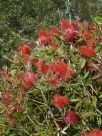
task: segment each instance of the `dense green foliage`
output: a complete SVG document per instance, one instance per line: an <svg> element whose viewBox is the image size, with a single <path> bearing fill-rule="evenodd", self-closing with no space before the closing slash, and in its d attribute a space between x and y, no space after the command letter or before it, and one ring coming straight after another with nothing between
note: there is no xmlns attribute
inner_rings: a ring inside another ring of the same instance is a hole
<svg viewBox="0 0 102 136"><path fill-rule="evenodd" d="M73 17L77 16L75 17L79 17L81 20L85 20L92 21L92 17L102 16L102 1L100 0L71 0L71 8L75 16Z"/></svg>
<svg viewBox="0 0 102 136"><path fill-rule="evenodd" d="M15 0L9 0L7 1L5 0L1 2L0 3L1 10L0 17L0 56L3 61L3 63L1 59L0 65L1 64L5 63L5 60L9 61L3 57L5 53L7 55L13 49L17 47L17 42L21 42L22 41L26 38L27 41L28 37L35 36L39 28L47 27L52 24L53 26L56 22L57 24L61 18L60 12L61 13L65 8L65 4L64 0L55 0L57 1L51 0L45 0L43 3L43 0L31 0L27 1Z"/></svg>

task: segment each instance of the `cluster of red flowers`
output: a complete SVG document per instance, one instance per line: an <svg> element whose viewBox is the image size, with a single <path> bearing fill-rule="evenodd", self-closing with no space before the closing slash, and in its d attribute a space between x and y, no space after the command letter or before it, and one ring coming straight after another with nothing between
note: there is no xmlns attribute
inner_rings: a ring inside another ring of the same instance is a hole
<svg viewBox="0 0 102 136"><path fill-rule="evenodd" d="M58 47L58 42L61 47L61 37L62 37L70 44L68 45L69 47L71 42L72 44L76 39L81 38L83 38L83 43L80 48L80 44L79 42L79 47L77 46L79 48L80 52L81 55L87 58L90 58L96 56L95 46L96 42L92 41L94 36L89 32L87 28L85 31L81 30L82 28L83 27L79 24L75 22L76 23L72 23L65 19L63 19L60 24L60 29L56 27L52 27L50 31L45 30L41 30L38 34L38 42L40 46L39 46L40 48L44 46L42 45L49 45L53 46L50 48L55 52ZM47 73L48 79L50 79L50 83L54 85L58 85L60 82L61 81L67 82L71 79L74 74L74 70L73 70L67 65L62 61L57 61L49 65L49 66L45 64L46 63L42 60L39 60L35 62L34 61L30 56L31 47L27 44L23 44L19 47L18 51L21 53L22 57L23 64L25 65L25 72L23 77L25 85L25 91L27 88L27 90L31 89L34 84L38 79L37 75L35 74L31 71L26 71L26 66L27 68L31 67L32 64L35 64L38 68L41 73L46 75ZM51 71L56 75L57 76L52 76ZM56 41L55 39L57 39L57 43Z"/></svg>
<svg viewBox="0 0 102 136"><path fill-rule="evenodd" d="M47 79L49 80L51 84L56 85L62 81L67 82L71 79L74 74L74 70L69 66L62 61L57 61L49 65L46 65L44 61L43 60L39 60L34 63L35 65L42 74L47 75ZM33 74L35 73L31 71L27 71L26 68L25 68L25 71L23 76L23 80L27 89L28 86L28 89L27 90L31 89L31 86L35 85L34 84L38 79L37 75L35 74ZM25 64L27 65L25 65L24 61L23 62L25 66L25 67L28 65L28 64L30 65L32 65L31 61L33 61L29 59L27 60L27 58L30 58L29 53L30 55L30 50L31 50L29 45L25 44L23 46L22 44L19 48L19 52L20 52L22 56L22 60L26 55L26 59L25 61L27 61L29 62ZM53 47L54 49L56 48L54 47ZM54 76L55 75L57 76Z"/></svg>
<svg viewBox="0 0 102 136"><path fill-rule="evenodd" d="M9 125L12 127L15 126L16 122L16 120L14 116L15 113L23 112L21 111L23 110L20 104L13 105L14 101L14 98L11 92L7 91L3 94L3 99L2 97L1 101L5 106L6 107L4 111L3 110L3 114L4 118L8 120L9 121Z"/></svg>
<svg viewBox="0 0 102 136"><path fill-rule="evenodd" d="M42 74L47 74L48 70L49 70L49 66L47 66L43 60L39 60L36 64L40 72L44 73Z"/></svg>
<svg viewBox="0 0 102 136"><path fill-rule="evenodd" d="M30 54L30 49L31 51L30 47L26 44L23 44L19 47L18 51L24 55L26 54Z"/></svg>
<svg viewBox="0 0 102 136"><path fill-rule="evenodd" d="M59 109L62 109L66 106L70 104L70 100L66 97L58 95L54 96L54 99L52 100L52 104ZM79 115L71 111L69 111L65 112L65 113L64 117L65 116L63 120L61 121L64 122L67 124L72 124L72 125L76 123L77 123L77 122L79 119L80 118ZM63 112L63 111L62 110L62 112Z"/></svg>
<svg viewBox="0 0 102 136"><path fill-rule="evenodd" d="M93 41L94 37L92 33L88 32L88 29L84 30L86 31L81 31L82 28L78 23L74 22L76 23L72 23L65 19L63 19L60 24L61 24L60 28L62 29L58 29L57 27L53 27L50 31L51 32L45 31L43 31L39 32L39 33L38 37L39 35L38 41L40 45L42 45L51 44L52 46L52 50L56 50L57 46L57 44L55 43L53 43L53 36L60 40L61 36L65 38L65 39L69 44L75 41L75 39L82 38L83 38L84 42L85 41L83 46L83 44L81 45L82 47L79 46L80 54L85 57L88 58L90 58L96 56L95 45L94 43L94 46L92 46L93 42L96 43ZM90 28L90 25L89 26Z"/></svg>
<svg viewBox="0 0 102 136"><path fill-rule="evenodd" d="M83 36L85 39L87 43L87 45L82 45L82 47L80 49L80 54L85 57L88 58L90 58L96 56L96 54L95 47L96 43L97 42L93 41L92 42L93 36L92 34L88 32L84 32L83 35Z"/></svg>
<svg viewBox="0 0 102 136"><path fill-rule="evenodd" d="M87 46L82 46L80 49L80 51L81 55L87 58L90 58L96 56L96 53L94 49L93 48L85 47Z"/></svg>
<svg viewBox="0 0 102 136"><path fill-rule="evenodd" d="M77 32L75 27L72 23L65 19L63 19L60 24L61 24L61 28L62 32L63 33L65 37L67 42L73 42L74 38L77 36Z"/></svg>

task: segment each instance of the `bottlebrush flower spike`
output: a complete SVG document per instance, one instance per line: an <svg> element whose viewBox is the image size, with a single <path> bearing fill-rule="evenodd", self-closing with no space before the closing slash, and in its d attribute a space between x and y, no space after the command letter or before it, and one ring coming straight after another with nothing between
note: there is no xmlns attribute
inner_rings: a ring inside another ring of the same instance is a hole
<svg viewBox="0 0 102 136"><path fill-rule="evenodd" d="M1 101L4 105L8 107L12 105L13 103L13 95L9 92L5 92L3 97Z"/></svg>
<svg viewBox="0 0 102 136"><path fill-rule="evenodd" d="M30 54L31 49L30 48L28 44L24 44L20 45L20 47L18 49L18 51L22 54Z"/></svg>
<svg viewBox="0 0 102 136"><path fill-rule="evenodd" d="M22 90L27 91L32 90L33 86L32 84L30 85L31 84L27 85L24 85L22 89Z"/></svg>
<svg viewBox="0 0 102 136"><path fill-rule="evenodd" d="M70 103L69 99L63 96L58 95L54 96L54 99L52 100L52 104L56 107L58 108L62 108Z"/></svg>
<svg viewBox="0 0 102 136"><path fill-rule="evenodd" d="M56 79L52 79L50 82L53 86L57 86L57 88L60 84L60 79L59 78L55 78Z"/></svg>
<svg viewBox="0 0 102 136"><path fill-rule="evenodd" d="M50 65L50 67L51 71L52 71L57 75L61 78L60 79L66 82L70 80L74 74L74 71L67 65L62 61L58 61Z"/></svg>
<svg viewBox="0 0 102 136"><path fill-rule="evenodd" d="M61 29L64 34L66 39L68 42L72 42L75 37L77 34L77 33L73 24L67 20L65 19L64 18L61 22Z"/></svg>
<svg viewBox="0 0 102 136"><path fill-rule="evenodd" d="M66 114L66 118L65 116L64 121L68 124L72 124L70 125L76 124L80 117L78 116L80 115L75 114L77 113L67 111Z"/></svg>
<svg viewBox="0 0 102 136"><path fill-rule="evenodd" d="M56 27L52 27L50 31L50 34L54 36L58 35L59 33L59 29Z"/></svg>
<svg viewBox="0 0 102 136"><path fill-rule="evenodd" d="M85 57L88 58L90 58L96 56L96 53L94 49L84 46L83 45L80 49L80 54Z"/></svg>
<svg viewBox="0 0 102 136"><path fill-rule="evenodd" d="M66 41L68 42L72 42L76 36L77 34L74 30L70 30L68 34L66 36Z"/></svg>
<svg viewBox="0 0 102 136"><path fill-rule="evenodd" d="M24 83L27 85L33 85L38 79L38 77L32 72L25 72L24 75Z"/></svg>
<svg viewBox="0 0 102 136"><path fill-rule="evenodd" d="M86 40L90 40L92 38L92 34L88 32L84 32L83 35L83 36Z"/></svg>
<svg viewBox="0 0 102 136"><path fill-rule="evenodd" d="M86 134L81 135L83 136L102 136L102 131L99 129L93 129L92 131Z"/></svg>
<svg viewBox="0 0 102 136"><path fill-rule="evenodd" d="M38 69L44 74L47 74L49 67L45 64L43 60L39 60L36 65L37 65Z"/></svg>
<svg viewBox="0 0 102 136"><path fill-rule="evenodd" d="M67 20L68 19L63 19L60 24L61 25L61 29L65 34L69 32L69 30L73 30L74 28L75 27L71 24L72 23Z"/></svg>
<svg viewBox="0 0 102 136"><path fill-rule="evenodd" d="M47 44L49 44L51 42L51 38L50 34L46 31L45 30L41 30L38 34L38 41L40 45Z"/></svg>

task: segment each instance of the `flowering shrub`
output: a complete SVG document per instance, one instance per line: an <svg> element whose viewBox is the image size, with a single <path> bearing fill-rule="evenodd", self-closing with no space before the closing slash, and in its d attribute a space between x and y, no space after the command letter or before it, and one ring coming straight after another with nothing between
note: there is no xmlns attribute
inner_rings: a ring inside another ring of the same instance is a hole
<svg viewBox="0 0 102 136"><path fill-rule="evenodd" d="M102 136L102 109L101 111L102 105L102 36L99 36L100 32L97 26L93 25L93 26L85 22L81 23L77 21L73 23L64 18L61 22L59 27L53 27L48 30L41 30L38 34L38 40L34 43L23 43L18 47L18 51L14 53L10 59L12 60L12 64L9 68L5 66L0 70L1 76L1 83L0 85L2 89L1 95L2 123L2 134L7 135L13 134L18 136L25 135L38 136L63 135L65 134L69 136L95 136ZM101 25L100 28L101 31Z"/></svg>

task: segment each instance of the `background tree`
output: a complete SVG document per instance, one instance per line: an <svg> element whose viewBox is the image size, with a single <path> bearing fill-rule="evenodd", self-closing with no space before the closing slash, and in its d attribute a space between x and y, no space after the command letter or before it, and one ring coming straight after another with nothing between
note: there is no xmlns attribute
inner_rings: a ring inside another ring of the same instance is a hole
<svg viewBox="0 0 102 136"><path fill-rule="evenodd" d="M35 33L41 28L46 26L47 28L49 25L53 25L58 23L61 18L61 14L63 10L64 12L65 6L65 1L63 0L41 0L28 0L30 1L25 0L21 1L22 0L1 0L0 5L1 12L0 13L0 35L0 54L1 62L0 64L6 63L7 58L5 59L4 53L7 56L7 53L13 49L17 47L17 46L22 40L26 40L30 37L32 36L36 36Z"/></svg>
<svg viewBox="0 0 102 136"><path fill-rule="evenodd" d="M72 14L72 16L74 11L74 20L76 15L77 17L81 18L81 20L85 20L92 21L91 19L92 15L94 17L98 16L102 16L102 1L100 0L70 0L71 6L71 10L73 11Z"/></svg>
<svg viewBox="0 0 102 136"><path fill-rule="evenodd" d="M41 28L48 27L52 25L58 24L61 19L65 17L68 18L76 19L78 16L82 20L86 19L89 20L91 19L91 16L102 16L102 1L100 0L53 0L28 0L0 0L0 10L1 8L0 17L0 57L1 59L0 66L8 62L9 54L13 49L17 48L17 44L18 46L20 42L24 41L28 41L28 38L29 40L31 36L36 37L37 31Z"/></svg>

